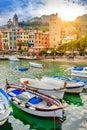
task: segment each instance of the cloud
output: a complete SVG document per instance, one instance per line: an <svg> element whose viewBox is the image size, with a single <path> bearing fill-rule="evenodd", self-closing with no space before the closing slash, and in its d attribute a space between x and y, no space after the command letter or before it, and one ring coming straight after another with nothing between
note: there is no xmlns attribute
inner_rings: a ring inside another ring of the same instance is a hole
<svg viewBox="0 0 87 130"><path fill-rule="evenodd" d="M24 21L28 20L33 17L38 16L42 16L40 15L47 14L58 13L60 17L61 16L64 15L64 12L68 13L68 15L70 15L69 12L73 13L73 16L75 13L75 9L77 15L82 14L81 15L85 13L87 10L86 11L87 1L85 0L0 0L0 25L5 24L6 24L9 18L11 18L12 19L14 14L16 13L18 15L19 21ZM74 10L74 14L73 11L71 11L71 9ZM74 16L72 17L76 17L76 15ZM83 5L84 3L84 7Z"/></svg>
<svg viewBox="0 0 87 130"><path fill-rule="evenodd" d="M72 2L73 3L77 3L75 4L86 6L87 7L86 3L87 5L87 0L65 0L63 1L68 1L68 3Z"/></svg>
<svg viewBox="0 0 87 130"><path fill-rule="evenodd" d="M18 15L19 21L25 21L32 17L36 16L38 13L38 9L42 8L43 5L45 5L44 0L36 0L38 1L32 0L3 0L5 1L1 0L0 3L0 24L2 24L7 23L8 19L14 17L12 16L16 13Z"/></svg>

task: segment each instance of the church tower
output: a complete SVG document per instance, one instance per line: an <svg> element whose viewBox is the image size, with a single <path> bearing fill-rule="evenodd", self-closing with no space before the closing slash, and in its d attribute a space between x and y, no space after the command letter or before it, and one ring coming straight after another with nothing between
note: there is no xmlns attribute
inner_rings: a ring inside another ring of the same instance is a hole
<svg viewBox="0 0 87 130"><path fill-rule="evenodd" d="M16 13L13 17L13 24L14 26L18 26L18 18Z"/></svg>

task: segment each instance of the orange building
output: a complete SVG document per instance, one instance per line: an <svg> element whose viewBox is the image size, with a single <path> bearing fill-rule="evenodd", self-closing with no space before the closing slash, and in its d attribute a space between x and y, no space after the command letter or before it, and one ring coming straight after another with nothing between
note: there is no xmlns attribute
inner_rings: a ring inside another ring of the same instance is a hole
<svg viewBox="0 0 87 130"><path fill-rule="evenodd" d="M49 33L48 32L44 32L40 30L35 30L34 33L35 38L34 36L35 39L34 42L35 40L34 46L34 50L35 52L39 52L43 49L48 49L50 45L49 44Z"/></svg>
<svg viewBox="0 0 87 130"><path fill-rule="evenodd" d="M27 50L28 48L29 34L29 30L19 29L17 30L16 39L17 45L17 49L19 49L19 44L21 44L20 47L21 45L21 50Z"/></svg>

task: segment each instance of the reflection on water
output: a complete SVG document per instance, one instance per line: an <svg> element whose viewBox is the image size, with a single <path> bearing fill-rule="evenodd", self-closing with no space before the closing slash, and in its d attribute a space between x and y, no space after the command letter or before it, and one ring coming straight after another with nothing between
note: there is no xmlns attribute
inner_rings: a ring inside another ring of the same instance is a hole
<svg viewBox="0 0 87 130"><path fill-rule="evenodd" d="M10 122L9 124L8 122L8 120L4 125L0 126L0 130L13 130L13 129Z"/></svg>
<svg viewBox="0 0 87 130"><path fill-rule="evenodd" d="M26 113L22 111L17 108L12 104L13 112L13 116L9 117L9 120L4 125L0 127L0 130L17 130L17 128L20 130L58 130L86 130L87 128L84 124L85 120L87 120L87 93L81 93L80 95L70 94L65 94L64 97L64 104L63 102L64 108L64 115L66 118L66 120L62 123L55 121L51 119L46 119L33 116ZM0 62L0 84L4 89L6 79L8 79L9 83L13 83L18 84L20 78L40 78L43 76L48 76L61 75L65 75L64 71L66 68L74 66L74 65L66 63L68 62L63 63L59 62L60 61L54 63L49 61L47 62L43 61L45 62L47 66L44 70L36 68L30 68L29 65L29 61L27 60L22 60L19 62L11 62L7 60L3 61L2 59ZM18 67L24 67L28 68L29 66L29 70L28 71L24 71L22 72L15 69ZM40 62L44 62L42 61L37 61ZM83 126L84 126L84 128L80 127Z"/></svg>
<svg viewBox="0 0 87 130"><path fill-rule="evenodd" d="M70 94L66 93L65 92L63 100L64 99L68 104L72 104L80 106L84 105L83 104L82 100L79 94Z"/></svg>

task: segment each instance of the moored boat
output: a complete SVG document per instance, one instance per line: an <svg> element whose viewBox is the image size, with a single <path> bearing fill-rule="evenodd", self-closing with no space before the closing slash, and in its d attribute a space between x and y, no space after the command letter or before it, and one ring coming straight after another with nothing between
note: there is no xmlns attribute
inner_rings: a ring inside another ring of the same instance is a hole
<svg viewBox="0 0 87 130"><path fill-rule="evenodd" d="M60 76L62 77L58 76L53 76L53 78L54 78L59 81L60 81L60 80L64 82L65 80L66 84L66 88L65 92L68 93L73 93L77 94L81 93L84 87L84 83L82 82L76 82L75 80L71 80L71 78L66 77L64 77Z"/></svg>
<svg viewBox="0 0 87 130"><path fill-rule="evenodd" d="M27 71L28 69L29 68L22 67L20 68L16 68L16 70L23 71Z"/></svg>
<svg viewBox="0 0 87 130"><path fill-rule="evenodd" d="M85 77L86 79L87 75L87 67L70 67L72 68L68 68L64 71L67 72L72 76L83 77Z"/></svg>
<svg viewBox="0 0 87 130"><path fill-rule="evenodd" d="M32 88L36 89L40 92L45 93L43 94L47 94L51 96L54 96L59 99L63 99L63 98L65 91L64 84L65 86L65 81L63 82L59 81L61 82L58 82L54 79L53 78L49 79L48 77L45 78L44 76L42 79L38 79L26 78L21 78L20 80L20 84L24 84Z"/></svg>
<svg viewBox="0 0 87 130"><path fill-rule="evenodd" d="M9 57L9 60L12 61L20 61L18 57L15 55L13 55Z"/></svg>
<svg viewBox="0 0 87 130"><path fill-rule="evenodd" d="M6 92L2 89L0 87L0 125L3 125L7 120L8 119L11 112L11 110L8 98Z"/></svg>
<svg viewBox="0 0 87 130"><path fill-rule="evenodd" d="M38 63L34 62L29 62L29 64L31 67L40 68L44 68L45 66L45 64Z"/></svg>
<svg viewBox="0 0 87 130"><path fill-rule="evenodd" d="M25 86L19 86L11 84L6 84L5 88L11 102L17 107L25 112L26 112L33 115L41 117L50 118L54 118L54 116L56 120L57 119L62 120L63 116L63 107L60 101L55 98L49 96L45 94L39 92L35 90L28 87L28 88Z"/></svg>

